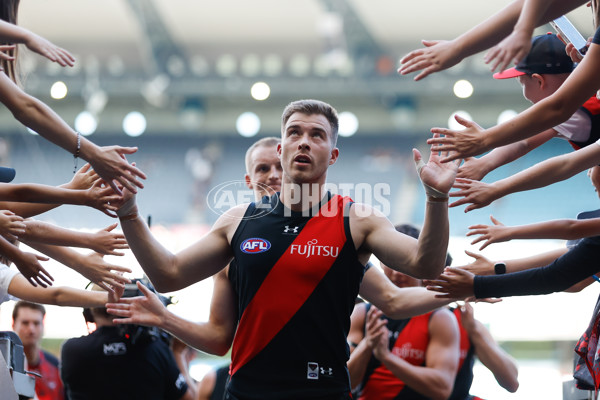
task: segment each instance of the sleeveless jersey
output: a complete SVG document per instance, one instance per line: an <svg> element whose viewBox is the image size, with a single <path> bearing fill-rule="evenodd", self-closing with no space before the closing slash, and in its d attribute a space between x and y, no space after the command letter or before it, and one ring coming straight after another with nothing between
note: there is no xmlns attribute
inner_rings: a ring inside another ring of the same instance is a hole
<svg viewBox="0 0 600 400"><path fill-rule="evenodd" d="M340 397L351 392L346 362L350 356L346 339L349 329L350 317L364 272L364 266L359 263L355 246L350 235L349 220L345 215L351 204L351 199L328 193L320 205L306 213L291 211L280 202L278 194L263 199L263 203L251 204L233 236L231 244L235 260L230 264L229 277L238 298L239 322L233 344L230 382L227 390L235 397L246 399L300 399Z"/></svg>
<svg viewBox="0 0 600 400"><path fill-rule="evenodd" d="M469 392L473 381L474 349L471 343L467 332L462 325L461 321L462 317L461 312L459 308L450 309L456 318L458 323L460 334L460 356L458 370L455 380L453 390L449 400L464 400L469 399Z"/></svg>
<svg viewBox="0 0 600 400"><path fill-rule="evenodd" d="M590 117L591 121L591 126L589 138L585 141L577 141L569 140L569 142L574 149L577 150L587 146L588 145L597 142L600 138L600 101L594 95L584 103L580 108L583 111Z"/></svg>
<svg viewBox="0 0 600 400"><path fill-rule="evenodd" d="M390 351L395 355L403 359L413 365L424 366L427 348L429 344L429 320L435 311L408 319L398 320L388 319L387 326L390 332ZM415 400L428 398L408 387L372 355L363 379L359 400L397 400L408 399Z"/></svg>

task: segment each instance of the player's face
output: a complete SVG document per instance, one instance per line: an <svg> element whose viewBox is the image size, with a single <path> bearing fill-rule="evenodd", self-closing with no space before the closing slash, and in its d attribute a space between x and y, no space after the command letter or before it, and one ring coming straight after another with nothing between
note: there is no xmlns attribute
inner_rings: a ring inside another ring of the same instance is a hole
<svg viewBox="0 0 600 400"><path fill-rule="evenodd" d="M13 329L18 335L25 347L32 346L40 342L43 335L43 316L41 311L25 307L19 309L17 317L13 324Z"/></svg>
<svg viewBox="0 0 600 400"><path fill-rule="evenodd" d="M281 184L282 170L280 161L276 150L276 146L259 146L252 152L250 160L250 170L246 176L246 183L248 187L254 191L258 199L266 195L270 196L276 192L280 192Z"/></svg>
<svg viewBox="0 0 600 400"><path fill-rule="evenodd" d="M325 183L327 168L337 160L339 150L332 145L332 128L326 117L320 114L309 115L301 113L294 113L290 117L284 127L282 135L282 142L278 149L284 173L284 177L287 181L299 184L306 183Z"/></svg>
<svg viewBox="0 0 600 400"><path fill-rule="evenodd" d="M392 269L381 263L382 268L385 274L388 278L393 283L398 287L402 288L407 287L415 287L422 286L421 280L402 273Z"/></svg>

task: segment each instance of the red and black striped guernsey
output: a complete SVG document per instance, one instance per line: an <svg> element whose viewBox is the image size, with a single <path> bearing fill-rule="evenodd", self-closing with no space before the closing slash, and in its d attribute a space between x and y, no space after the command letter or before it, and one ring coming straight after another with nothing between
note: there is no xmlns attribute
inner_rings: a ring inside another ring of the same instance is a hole
<svg viewBox="0 0 600 400"><path fill-rule="evenodd" d="M264 400L340 398L351 391L346 363L349 353L346 339L350 324L349 320L364 272L364 266L359 263L350 232L347 212L352 202L349 198L327 194L320 205L309 212L293 212L282 205L277 195L250 206L232 239L234 259L230 266L229 277L238 297L239 323L233 343L231 373L228 390L235 398Z"/></svg>

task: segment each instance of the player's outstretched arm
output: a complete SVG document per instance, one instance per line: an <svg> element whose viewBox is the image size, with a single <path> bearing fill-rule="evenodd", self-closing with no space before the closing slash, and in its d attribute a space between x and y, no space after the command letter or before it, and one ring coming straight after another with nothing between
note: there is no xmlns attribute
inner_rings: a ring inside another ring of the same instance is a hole
<svg viewBox="0 0 600 400"><path fill-rule="evenodd" d="M119 303L107 303L107 311L117 317L114 322L118 324L126 324L130 323L148 326L155 326L171 333L185 343L199 350L213 354L224 355L230 349L236 325L235 298L226 276L216 277L213 295L213 300L209 322L203 323L195 323L180 317L168 310L153 292L138 282L138 287L143 293L143 297L122 298ZM227 282L220 280L224 278Z"/></svg>
<svg viewBox="0 0 600 400"><path fill-rule="evenodd" d="M364 276L359 291L359 295L382 311L384 315L394 319L403 319L423 314L443 306L458 299L441 299L436 297L435 294L422 287L399 288L388 279L379 268L373 266L367 270Z"/></svg>
<svg viewBox="0 0 600 400"><path fill-rule="evenodd" d="M235 207L219 218L208 233L196 243L174 255L154 238L147 225L139 215L135 195L127 190L123 190L124 201L117 212L121 222L121 226L130 248L141 266L153 283L156 289L161 292L168 292L181 289L215 274L226 266L233 257L229 242L248 205Z"/></svg>
<svg viewBox="0 0 600 400"><path fill-rule="evenodd" d="M396 231L390 221L379 212L369 207L357 204L351 208L351 223L352 235L359 247L359 252L371 252L386 265L391 268L418 278L436 278L444 268L447 251L449 223L447 202L448 192L453 185L458 168L458 162L445 164L440 162L440 156L435 152L431 152L429 160L426 164L417 150L413 150L414 160L417 166L417 172L425 188L427 195L427 202L425 214L425 220L421 234L417 240Z"/></svg>

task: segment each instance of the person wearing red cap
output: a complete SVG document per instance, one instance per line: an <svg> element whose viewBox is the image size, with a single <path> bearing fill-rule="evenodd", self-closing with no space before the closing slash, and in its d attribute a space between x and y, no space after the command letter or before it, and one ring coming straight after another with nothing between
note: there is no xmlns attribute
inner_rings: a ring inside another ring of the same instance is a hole
<svg viewBox="0 0 600 400"><path fill-rule="evenodd" d="M516 142L497 147L489 153L479 158L467 158L459 171L458 177L479 180L495 169L520 157L554 137L558 137L568 140L572 147L577 150L597 141L600 137L600 102L594 95L585 103L565 122L535 135L529 132L518 137ZM524 97L534 104L551 95L558 89L569 76L574 67L573 62L566 52L564 43L554 34L546 34L533 37L530 52L514 67L492 75L496 79L516 78L522 87ZM501 135L497 135L492 138L494 147L505 138Z"/></svg>

